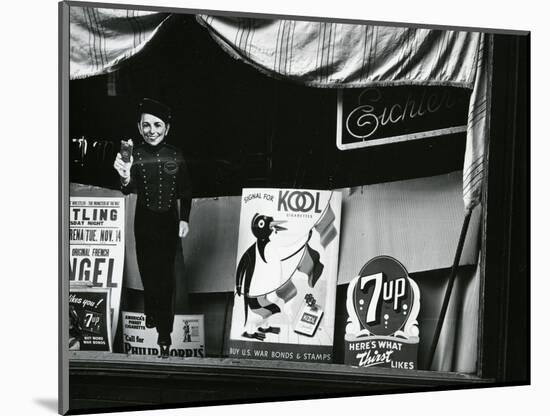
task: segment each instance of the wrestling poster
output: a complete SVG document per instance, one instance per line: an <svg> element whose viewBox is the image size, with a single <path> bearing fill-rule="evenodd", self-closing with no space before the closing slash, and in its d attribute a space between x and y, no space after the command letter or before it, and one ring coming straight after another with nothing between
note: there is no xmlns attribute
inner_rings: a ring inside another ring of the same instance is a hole
<svg viewBox="0 0 550 416"><path fill-rule="evenodd" d="M69 350L74 351L82 350L89 351L112 351L111 334L111 311L109 306L110 300L110 291L105 288L79 288L71 287L69 295Z"/></svg>
<svg viewBox="0 0 550 416"><path fill-rule="evenodd" d="M231 357L272 360L283 360L307 362L332 362L337 270L340 230L341 196L340 192L297 189L243 189L235 277L235 293L230 336L229 353Z"/></svg>
<svg viewBox="0 0 550 416"><path fill-rule="evenodd" d="M206 354L205 346L204 315L175 315L173 328L171 336L172 342L169 353L171 357L188 358L204 358ZM131 312L122 311L123 339L124 353L131 355L142 355L158 356L160 352L157 343L158 334L155 328L147 328L145 325L145 313Z"/></svg>
<svg viewBox="0 0 550 416"><path fill-rule="evenodd" d="M124 197L70 197L70 228L69 232L70 244L70 284L87 284L93 287L110 289L110 307L112 314L112 334L116 333L118 321L124 262L124 246L125 242L124 227Z"/></svg>

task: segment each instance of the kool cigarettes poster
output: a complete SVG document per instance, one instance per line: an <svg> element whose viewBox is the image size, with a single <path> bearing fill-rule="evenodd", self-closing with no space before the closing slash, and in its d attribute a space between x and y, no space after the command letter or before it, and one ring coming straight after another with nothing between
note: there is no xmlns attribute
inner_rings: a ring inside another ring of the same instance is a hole
<svg viewBox="0 0 550 416"><path fill-rule="evenodd" d="M188 358L194 357L203 358L206 356L205 346L204 315L175 315L173 329L171 335L172 342L169 353L171 357ZM158 356L160 352L157 343L158 334L155 328L147 328L145 325L145 313L130 312L122 311L123 333L123 344L125 353L133 355L143 355Z"/></svg>
<svg viewBox="0 0 550 416"><path fill-rule="evenodd" d="M121 292L124 261L124 198L114 197L70 197L70 281L77 283L87 282L93 287L110 289L110 307L112 314L112 333L116 334Z"/></svg>
<svg viewBox="0 0 550 416"><path fill-rule="evenodd" d="M331 362L333 345L337 268L340 228L341 193L329 191L294 189L243 189L240 219L234 304L230 337L230 356L242 358L312 362Z"/></svg>

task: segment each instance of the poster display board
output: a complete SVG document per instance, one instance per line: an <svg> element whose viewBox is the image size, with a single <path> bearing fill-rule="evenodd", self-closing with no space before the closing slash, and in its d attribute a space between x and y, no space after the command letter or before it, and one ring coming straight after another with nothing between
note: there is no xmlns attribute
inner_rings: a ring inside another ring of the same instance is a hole
<svg viewBox="0 0 550 416"><path fill-rule="evenodd" d="M112 318L112 333L116 334L121 293L124 262L124 243L125 239L124 222L124 197L70 197L70 228L69 232L70 246L70 269L69 278L71 283L86 283L97 288L104 288L110 290L110 307L113 313Z"/></svg>
<svg viewBox="0 0 550 416"><path fill-rule="evenodd" d="M171 336L172 342L169 353L171 357L189 358L193 357L204 358L206 354L205 346L204 315L175 315L173 328ZM157 343L158 334L155 328L147 328L145 325L145 314L143 313L122 311L123 335L123 344L125 353L131 355L141 355L158 356L160 352Z"/></svg>
<svg viewBox="0 0 550 416"><path fill-rule="evenodd" d="M341 196L340 192L313 190L252 188L243 190L242 194L236 271L235 296L230 336L230 356L242 358L312 362L332 362L337 270L340 230Z"/></svg>
<svg viewBox="0 0 550 416"><path fill-rule="evenodd" d="M418 286L408 275L407 271L401 263L389 256L378 256L366 263L356 277L349 283L346 304L348 315L345 336L345 364L367 368L375 366L409 370L418 369L417 359L418 355L419 333L417 318L420 310L420 292Z"/></svg>
<svg viewBox="0 0 550 416"><path fill-rule="evenodd" d="M69 350L74 351L112 351L111 321L110 296L110 290L106 288L80 287L71 287L69 294Z"/></svg>

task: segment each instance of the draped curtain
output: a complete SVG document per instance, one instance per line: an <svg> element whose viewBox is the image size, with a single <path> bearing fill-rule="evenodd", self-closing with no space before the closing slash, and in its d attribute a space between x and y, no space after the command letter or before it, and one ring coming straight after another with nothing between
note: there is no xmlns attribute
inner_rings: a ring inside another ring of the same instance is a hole
<svg viewBox="0 0 550 416"><path fill-rule="evenodd" d="M492 44L490 35L475 32L320 22L206 16L201 14L196 20L207 29L214 40L230 55L253 66L263 73L314 87L338 88L361 87L376 85L445 85L472 89L469 109L463 183L463 196L466 209L471 209L480 202L482 181L485 169L489 111L488 106ZM122 63L141 51L171 16L170 14L144 11L75 7L70 7L70 75L72 80L112 72Z"/></svg>
<svg viewBox="0 0 550 416"><path fill-rule="evenodd" d="M273 76L292 79L304 85L316 87L364 87L374 85L448 85L473 89L476 71L475 65L482 36L479 32L449 31L414 28L287 20L267 20L243 18L204 16L197 16L197 21L207 28L217 43L235 58L243 60L263 72Z"/></svg>
<svg viewBox="0 0 550 416"><path fill-rule="evenodd" d="M199 15L195 18L227 53L272 77L289 80L312 87L329 88L405 85L432 85L460 87L472 90L469 107L465 159L463 170L463 199L466 212L471 210L481 201L481 187L486 169L490 92L490 79L492 55L492 35L475 32L387 26L289 20L273 20ZM142 50L172 15L163 13L126 10L89 8L70 6L70 77L76 79L107 73L116 70L119 65ZM450 312L456 318L459 313L454 307ZM474 367L470 361L465 367Z"/></svg>
<svg viewBox="0 0 550 416"><path fill-rule="evenodd" d="M92 8L70 6L70 79L76 79L109 73L117 69L120 64L140 52L145 46L157 33L160 28L169 18L170 14L145 11Z"/></svg>

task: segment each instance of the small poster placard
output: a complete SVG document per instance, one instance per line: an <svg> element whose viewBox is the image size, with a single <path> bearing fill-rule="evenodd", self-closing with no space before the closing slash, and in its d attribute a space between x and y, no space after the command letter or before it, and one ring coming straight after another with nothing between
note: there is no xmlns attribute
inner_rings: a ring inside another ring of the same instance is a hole
<svg viewBox="0 0 550 416"><path fill-rule="evenodd" d="M205 346L204 315L175 315L173 329L171 334L172 344L169 351L170 357L190 358L193 357L204 358L206 354ZM145 355L158 356L160 352L157 342L158 334L155 328L146 328L145 323L146 317L144 313L122 311L123 335L123 344L124 352L131 355Z"/></svg>
<svg viewBox="0 0 550 416"><path fill-rule="evenodd" d="M349 283L346 304L348 315L345 336L345 364L362 367L385 367L399 369L417 369L419 334L417 318L420 308L420 292L418 286L409 276L403 265L394 258L387 256L380 256L374 258L365 264L358 275Z"/></svg>
<svg viewBox="0 0 550 416"><path fill-rule="evenodd" d="M110 289L106 288L80 287L71 287L69 294L69 350L76 351L80 350L85 351L112 351L110 295Z"/></svg>

